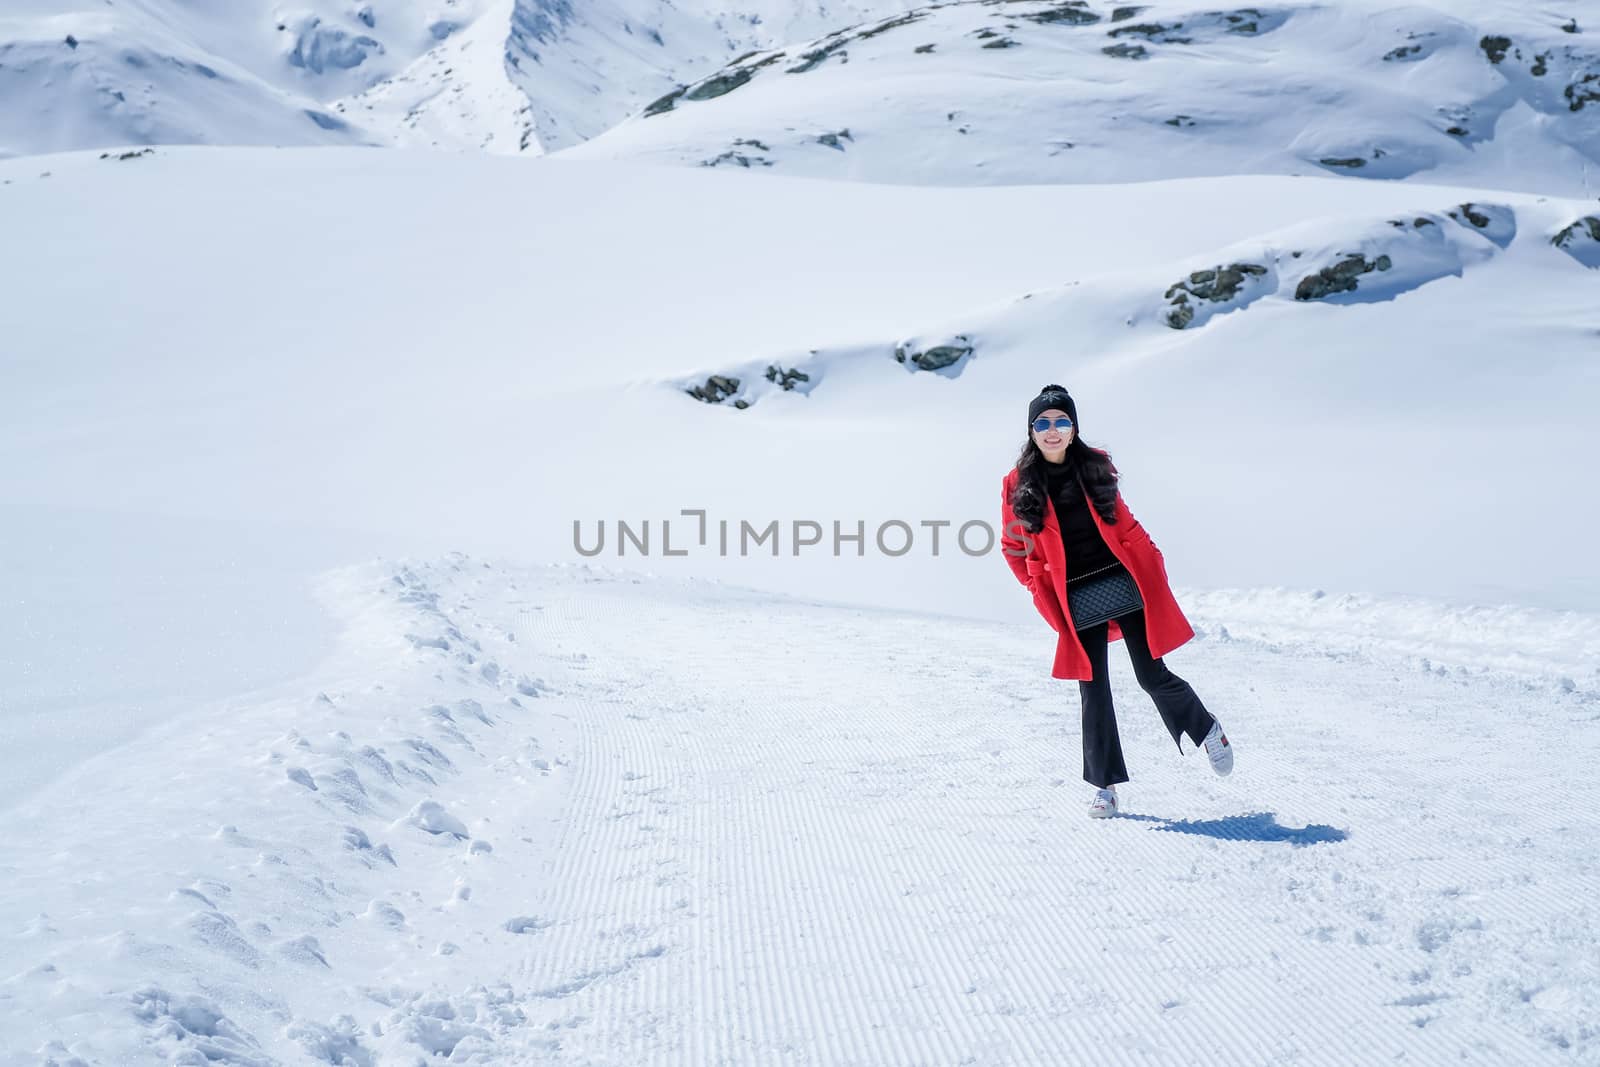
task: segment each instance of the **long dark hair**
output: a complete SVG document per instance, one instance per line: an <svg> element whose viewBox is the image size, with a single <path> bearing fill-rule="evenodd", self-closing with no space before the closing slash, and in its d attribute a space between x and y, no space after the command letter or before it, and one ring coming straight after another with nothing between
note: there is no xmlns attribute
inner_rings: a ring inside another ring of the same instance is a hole
<svg viewBox="0 0 1600 1067"><path fill-rule="evenodd" d="M1074 471L1077 481L1086 489L1095 509L1106 524L1116 524L1117 472L1108 453L1091 447L1075 433L1067 448L1064 462ZM1030 534L1043 530L1047 491L1045 471L1048 464L1030 432L1016 464L1019 474L1011 499L1012 510Z"/></svg>

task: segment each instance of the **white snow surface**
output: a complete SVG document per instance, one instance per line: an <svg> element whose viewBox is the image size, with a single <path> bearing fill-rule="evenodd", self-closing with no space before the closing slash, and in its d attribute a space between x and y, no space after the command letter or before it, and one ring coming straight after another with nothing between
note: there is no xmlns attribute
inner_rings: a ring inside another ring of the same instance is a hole
<svg viewBox="0 0 1600 1067"><path fill-rule="evenodd" d="M1238 749L1234 775L1218 779L1192 750L1180 758L1119 654L1111 663L1134 782L1122 787L1123 814L1091 822L1077 784L1076 692L1046 684L1047 646L1035 627L840 604L584 564L531 567L457 555L346 568L325 579L321 595L344 629L330 657L298 683L154 730L11 810L0 848L0 1032L21 1063L591 1063L1600 1063L1596 831L1597 693L1561 684L1559 658L1500 675L1480 669L1529 618L1482 614L1425 663L1408 662L1412 643L1379 637L1387 613L1424 619L1409 604L1298 602L1253 594L1196 601L1197 640L1167 658L1223 718ZM1366 632L1362 649L1300 639L1322 611ZM1571 621L1592 651L1600 625Z"/></svg>

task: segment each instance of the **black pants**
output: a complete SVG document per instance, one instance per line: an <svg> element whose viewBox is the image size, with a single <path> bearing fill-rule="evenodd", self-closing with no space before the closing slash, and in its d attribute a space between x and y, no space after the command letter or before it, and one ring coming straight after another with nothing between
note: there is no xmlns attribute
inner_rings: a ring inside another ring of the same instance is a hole
<svg viewBox="0 0 1600 1067"><path fill-rule="evenodd" d="M1104 623L1077 631L1094 671L1091 681L1080 681L1082 708L1083 777L1089 783L1101 788L1129 780L1116 722L1109 676L1108 625ZM1139 684L1153 700L1167 728L1182 753L1181 736L1186 732L1197 748L1215 721L1191 686L1168 669L1162 659L1150 656L1143 610L1117 618Z"/></svg>

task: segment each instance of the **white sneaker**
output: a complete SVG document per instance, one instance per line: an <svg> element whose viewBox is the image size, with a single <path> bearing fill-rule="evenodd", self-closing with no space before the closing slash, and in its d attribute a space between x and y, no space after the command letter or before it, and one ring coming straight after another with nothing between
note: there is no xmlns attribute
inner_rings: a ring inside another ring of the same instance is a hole
<svg viewBox="0 0 1600 1067"><path fill-rule="evenodd" d="M1219 722L1214 720L1213 725L1204 739L1203 746L1208 756L1213 770L1220 775L1227 775L1232 771L1234 759L1232 747Z"/></svg>
<svg viewBox="0 0 1600 1067"><path fill-rule="evenodd" d="M1113 788L1098 788L1087 813L1093 818L1104 818L1116 814L1118 809L1118 802L1117 795Z"/></svg>

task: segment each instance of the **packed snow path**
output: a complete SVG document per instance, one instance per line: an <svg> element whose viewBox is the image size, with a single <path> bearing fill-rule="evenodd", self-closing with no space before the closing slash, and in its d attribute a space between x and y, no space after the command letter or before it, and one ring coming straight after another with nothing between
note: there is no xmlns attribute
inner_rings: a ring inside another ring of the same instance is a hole
<svg viewBox="0 0 1600 1067"><path fill-rule="evenodd" d="M267 694L142 738L11 812L0 853L0 1061L55 1063L1096 1064L1600 1063L1598 702L1593 678L1480 668L1462 631L1448 635L1459 665L1301 626L1297 642L1230 637L1220 616L1253 598L1195 597L1202 636L1167 658L1226 724L1239 753L1234 776L1216 779L1198 753L1179 756L1115 644L1113 679L1131 774L1121 817L1091 822L1080 772L1076 683L1051 680L1048 629L818 604L719 585L568 567L516 569L456 557L436 564L355 568L329 583L347 638L303 692ZM1593 621L1567 615L1558 647L1588 649Z"/></svg>

